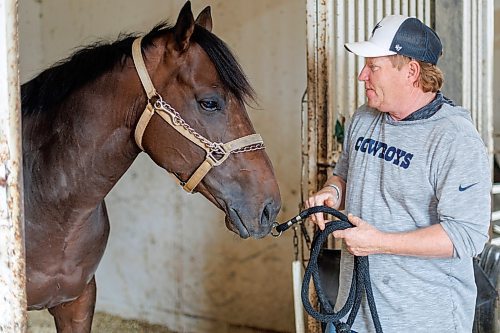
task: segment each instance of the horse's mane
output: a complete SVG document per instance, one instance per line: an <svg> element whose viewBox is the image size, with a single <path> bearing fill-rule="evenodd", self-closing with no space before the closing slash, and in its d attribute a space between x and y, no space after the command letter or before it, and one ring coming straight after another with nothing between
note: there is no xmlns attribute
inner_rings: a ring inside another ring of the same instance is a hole
<svg viewBox="0 0 500 333"><path fill-rule="evenodd" d="M116 64L124 65L127 58L131 56L131 45L137 34L130 34L126 35L120 35L116 41L111 43L100 41L80 49L68 58L58 62L21 86L21 100L23 113L32 113L48 109L61 102L77 89L94 80L103 74L113 69ZM244 102L254 98L254 92L240 66L226 44L216 36L202 27L196 25L191 40L200 45L214 64L222 83L239 101ZM166 22L162 22L157 25L143 38L142 47L146 48L151 45L154 38L172 29Z"/></svg>

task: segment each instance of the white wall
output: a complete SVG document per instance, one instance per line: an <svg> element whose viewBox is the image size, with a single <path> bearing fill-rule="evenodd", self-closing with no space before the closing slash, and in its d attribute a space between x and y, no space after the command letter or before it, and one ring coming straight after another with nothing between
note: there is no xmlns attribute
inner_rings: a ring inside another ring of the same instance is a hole
<svg viewBox="0 0 500 333"><path fill-rule="evenodd" d="M41 3L39 1L33 0L22 0L18 2L18 12L20 43L19 42L20 64L20 77L21 83L32 77L43 68L42 41Z"/></svg>
<svg viewBox="0 0 500 333"><path fill-rule="evenodd" d="M278 239L241 240L225 228L222 213L200 196L185 194L164 171L152 163L147 156L142 154L106 199L111 222L111 235L105 255L97 273L98 298L97 309L129 318L144 319L165 325L174 330L185 332L253 332L264 330L290 332L294 328L290 267L293 252L291 233ZM300 181L300 100L306 85L305 36L305 0L264 0L196 1L192 3L195 15L207 5L211 5L214 22L214 32L224 40L236 54L258 94L260 108L248 111L257 131L263 136L281 188L283 206L280 221L298 212ZM69 55L78 47L101 38L114 40L120 32L146 32L161 20L168 18L173 24L184 0L107 1L89 0L19 0L21 78L23 82L54 62Z"/></svg>

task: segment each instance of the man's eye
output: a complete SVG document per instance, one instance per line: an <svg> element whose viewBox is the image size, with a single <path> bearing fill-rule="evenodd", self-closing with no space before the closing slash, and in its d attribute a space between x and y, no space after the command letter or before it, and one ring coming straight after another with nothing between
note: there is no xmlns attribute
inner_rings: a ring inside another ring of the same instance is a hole
<svg viewBox="0 0 500 333"><path fill-rule="evenodd" d="M203 100L199 102L200 105L204 110L214 112L214 111L218 111L220 110L220 106L219 105L216 101L212 100Z"/></svg>

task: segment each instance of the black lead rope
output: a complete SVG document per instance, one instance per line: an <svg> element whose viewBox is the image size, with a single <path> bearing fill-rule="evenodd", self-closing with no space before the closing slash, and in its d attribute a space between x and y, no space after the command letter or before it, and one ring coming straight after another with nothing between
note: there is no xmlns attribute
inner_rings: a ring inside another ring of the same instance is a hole
<svg viewBox="0 0 500 333"><path fill-rule="evenodd" d="M317 320L326 323L331 322L335 327L337 333L346 333L351 332L351 327L358 313L361 303L364 289L365 291L376 333L382 333L382 328L379 319L373 295L370 278L368 256L359 257L354 255L354 266L351 286L348 297L345 304L338 312L334 312L334 304L331 304L322 288L319 274L318 263L318 257L325 242L329 234L336 230L342 230L353 227L346 216L340 212L332 208L325 206L317 206L306 209L292 219L280 225L276 226L276 230L280 233L286 230L296 223L315 213L326 213L336 217L340 220L331 223L327 223L325 229L316 233L312 243L310 259L305 271L302 286L301 294L303 305L308 314ZM324 312L319 312L314 309L309 300L309 285L312 278L319 301ZM339 320L349 313L346 324Z"/></svg>

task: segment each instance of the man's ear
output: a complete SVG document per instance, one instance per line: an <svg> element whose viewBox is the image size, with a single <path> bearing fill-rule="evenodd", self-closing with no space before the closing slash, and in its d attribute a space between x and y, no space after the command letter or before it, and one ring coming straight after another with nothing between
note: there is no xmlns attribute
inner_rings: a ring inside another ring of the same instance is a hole
<svg viewBox="0 0 500 333"><path fill-rule="evenodd" d="M415 60L411 60L408 64L408 81L409 79L413 86L414 84L415 86L415 82L418 82L420 74L420 70L421 70L420 64L416 61Z"/></svg>

